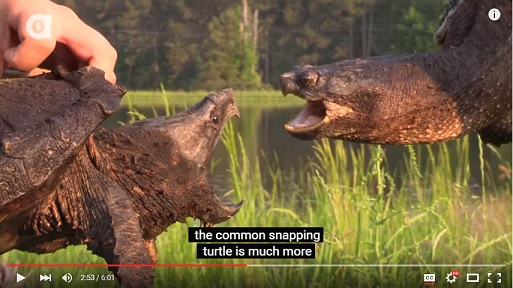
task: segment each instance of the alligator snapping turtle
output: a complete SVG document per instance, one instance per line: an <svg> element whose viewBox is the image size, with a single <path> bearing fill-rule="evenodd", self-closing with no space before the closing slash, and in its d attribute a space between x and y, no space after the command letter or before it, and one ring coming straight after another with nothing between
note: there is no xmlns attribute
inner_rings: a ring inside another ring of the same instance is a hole
<svg viewBox="0 0 513 288"><path fill-rule="evenodd" d="M344 61L322 66L297 66L290 72L281 75L281 88L284 95L293 94L307 100L307 104L297 117L285 125L286 131L301 139L328 137L370 143L406 144L439 142L452 139L477 130L484 142L498 145L511 142L511 124L512 57L511 0L457 0L448 12L442 25L435 35L435 40L443 47L437 53L377 57ZM501 18L494 22L488 18L488 11L492 8L498 8L501 12Z"/></svg>
<svg viewBox="0 0 513 288"><path fill-rule="evenodd" d="M0 254L13 249L37 253L48 253L72 245L83 244L110 264L150 264L156 261L155 237L176 221L184 222L186 217L200 218L203 225L210 225L225 221L237 213L241 205L225 206L214 195L210 177L210 166L212 151L226 122L230 117L239 113L234 103L234 92L230 89L209 95L186 111L173 116L150 119L93 134L96 129L117 107L125 90L107 83L101 70L88 67L69 73L65 72L15 80L0 80ZM151 287L153 279L153 267L123 267L110 267L123 287Z"/></svg>

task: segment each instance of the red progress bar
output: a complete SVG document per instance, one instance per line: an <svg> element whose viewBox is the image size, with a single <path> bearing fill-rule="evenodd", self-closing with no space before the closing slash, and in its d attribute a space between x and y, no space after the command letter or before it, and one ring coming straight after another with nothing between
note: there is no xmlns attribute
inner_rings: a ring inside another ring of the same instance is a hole
<svg viewBox="0 0 513 288"><path fill-rule="evenodd" d="M11 263L6 266L13 267L246 267L248 264L13 264Z"/></svg>

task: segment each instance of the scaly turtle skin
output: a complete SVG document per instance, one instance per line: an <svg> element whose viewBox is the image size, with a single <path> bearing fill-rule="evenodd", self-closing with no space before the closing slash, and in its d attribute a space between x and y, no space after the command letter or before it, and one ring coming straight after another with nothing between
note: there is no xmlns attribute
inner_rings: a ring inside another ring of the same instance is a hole
<svg viewBox="0 0 513 288"><path fill-rule="evenodd" d="M210 165L213 149L227 120L238 113L231 88L209 95L188 110L169 117L159 117L129 124L110 130L102 130L95 134L98 126L116 109L125 90L108 83L100 70L88 67L69 73L62 71L56 75L48 74L36 77L0 81L0 254L13 249L37 253L49 253L70 245L87 244L88 248L111 264L150 264L156 261L155 238L174 222L185 222L186 217L195 217L208 226L227 220L237 213L242 203L232 206L222 205L214 194L211 182ZM153 267L111 267L123 287L151 287L153 282Z"/></svg>
<svg viewBox="0 0 513 288"><path fill-rule="evenodd" d="M435 40L443 47L437 53L376 57L343 61L327 65L295 67L291 72L281 75L281 88L284 95L293 94L306 100L307 104L297 117L284 126L291 135L303 139L310 139L326 137L367 143L396 144L433 143L452 139L477 131L484 142L498 145L511 142L512 77L511 56L512 41L511 0L457 0L449 9L441 27L435 36ZM501 10L501 18L492 22L488 17L488 12L492 7Z"/></svg>

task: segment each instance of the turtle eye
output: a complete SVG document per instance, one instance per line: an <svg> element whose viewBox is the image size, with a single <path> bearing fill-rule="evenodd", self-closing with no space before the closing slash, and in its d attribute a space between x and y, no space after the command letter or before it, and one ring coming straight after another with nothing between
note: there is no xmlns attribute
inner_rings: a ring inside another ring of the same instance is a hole
<svg viewBox="0 0 513 288"><path fill-rule="evenodd" d="M212 118L211 118L214 123L217 124L219 120L220 119L216 116L212 116Z"/></svg>
<svg viewBox="0 0 513 288"><path fill-rule="evenodd" d="M315 86L318 76L318 74L314 71L308 70L303 72L298 75L297 82L298 86L300 86L302 88L310 88Z"/></svg>
<svg viewBox="0 0 513 288"><path fill-rule="evenodd" d="M297 81L297 82L299 86L305 88L303 87L308 87L309 81L311 79L303 78L299 78Z"/></svg>

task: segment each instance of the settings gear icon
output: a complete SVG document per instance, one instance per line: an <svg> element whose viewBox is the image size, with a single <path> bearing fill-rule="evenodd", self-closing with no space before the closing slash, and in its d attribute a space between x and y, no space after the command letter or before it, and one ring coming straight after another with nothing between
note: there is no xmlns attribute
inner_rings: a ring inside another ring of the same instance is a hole
<svg viewBox="0 0 513 288"><path fill-rule="evenodd" d="M446 276L446 279L448 283L452 283L451 284L456 282L457 276L453 275L452 273L448 273Z"/></svg>

